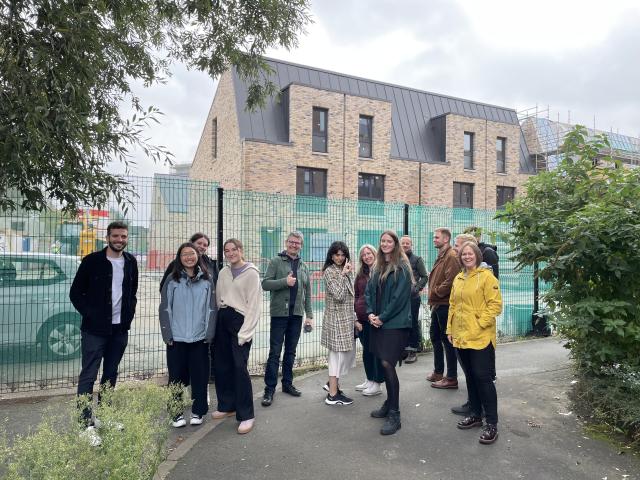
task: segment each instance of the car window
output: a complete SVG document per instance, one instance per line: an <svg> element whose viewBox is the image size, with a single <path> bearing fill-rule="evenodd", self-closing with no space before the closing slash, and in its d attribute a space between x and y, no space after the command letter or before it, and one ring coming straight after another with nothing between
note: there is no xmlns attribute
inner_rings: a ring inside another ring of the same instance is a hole
<svg viewBox="0 0 640 480"><path fill-rule="evenodd" d="M0 286L14 283L17 274L15 266L9 259L4 258L0 258Z"/></svg>
<svg viewBox="0 0 640 480"><path fill-rule="evenodd" d="M60 281L66 278L63 272L57 264L52 260L33 258L22 258L16 257L10 259L14 269L13 280L8 279L2 284L5 286L9 285L16 286L26 286L49 285ZM8 263L9 259L5 259L4 262ZM12 275L9 272L8 276Z"/></svg>

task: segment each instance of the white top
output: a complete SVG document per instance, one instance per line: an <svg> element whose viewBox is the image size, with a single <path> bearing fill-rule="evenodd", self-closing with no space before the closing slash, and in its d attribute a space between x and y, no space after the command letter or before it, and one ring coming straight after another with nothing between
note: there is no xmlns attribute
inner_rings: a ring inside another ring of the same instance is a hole
<svg viewBox="0 0 640 480"><path fill-rule="evenodd" d="M124 274L124 265L125 261L123 256L116 258L114 258L107 256L112 265L113 274L112 277L112 291L111 295L112 307L112 324L121 324L122 293Z"/></svg>

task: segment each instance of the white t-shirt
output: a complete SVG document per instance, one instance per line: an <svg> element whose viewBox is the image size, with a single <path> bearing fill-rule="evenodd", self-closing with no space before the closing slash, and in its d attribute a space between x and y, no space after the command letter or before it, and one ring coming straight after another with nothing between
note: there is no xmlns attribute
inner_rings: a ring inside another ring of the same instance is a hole
<svg viewBox="0 0 640 480"><path fill-rule="evenodd" d="M112 324L121 324L122 293L124 276L124 256L114 258L107 256L112 265L113 274L112 277L112 293L111 297L112 303Z"/></svg>

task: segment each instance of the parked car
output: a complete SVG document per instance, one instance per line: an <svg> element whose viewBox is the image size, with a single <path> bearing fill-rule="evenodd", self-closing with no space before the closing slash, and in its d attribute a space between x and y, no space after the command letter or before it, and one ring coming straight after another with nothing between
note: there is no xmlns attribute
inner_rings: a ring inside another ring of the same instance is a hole
<svg viewBox="0 0 640 480"><path fill-rule="evenodd" d="M81 318L69 300L69 290L81 259L76 256L40 253L0 253L0 347L30 344L40 344L46 356L55 359L68 359L77 357L80 353L81 337L80 328Z"/></svg>

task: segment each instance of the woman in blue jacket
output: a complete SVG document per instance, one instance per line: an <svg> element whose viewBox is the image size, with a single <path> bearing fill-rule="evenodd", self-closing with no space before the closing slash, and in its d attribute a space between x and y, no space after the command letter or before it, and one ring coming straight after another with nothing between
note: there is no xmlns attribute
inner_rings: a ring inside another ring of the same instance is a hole
<svg viewBox="0 0 640 480"><path fill-rule="evenodd" d="M396 371L396 363L403 358L412 322L411 311L411 289L413 280L410 264L400 245L398 237L393 231L388 230L382 233L372 276L366 287L366 297L368 320L372 327L369 347L371 352L381 360L387 392L387 399L381 408L370 413L373 418L387 418L380 434L387 435L394 434L401 426L399 406L399 381Z"/></svg>
<svg viewBox="0 0 640 480"><path fill-rule="evenodd" d="M191 243L183 243L178 249L172 270L162 289L159 316L163 340L166 344L169 384L191 385L192 404L190 425L199 425L203 423L203 417L208 412L207 391L209 372L208 348L214 337L216 316L216 307L213 283L202 258L195 246ZM178 414L173 420L172 425L177 428L187 425L183 414Z"/></svg>

